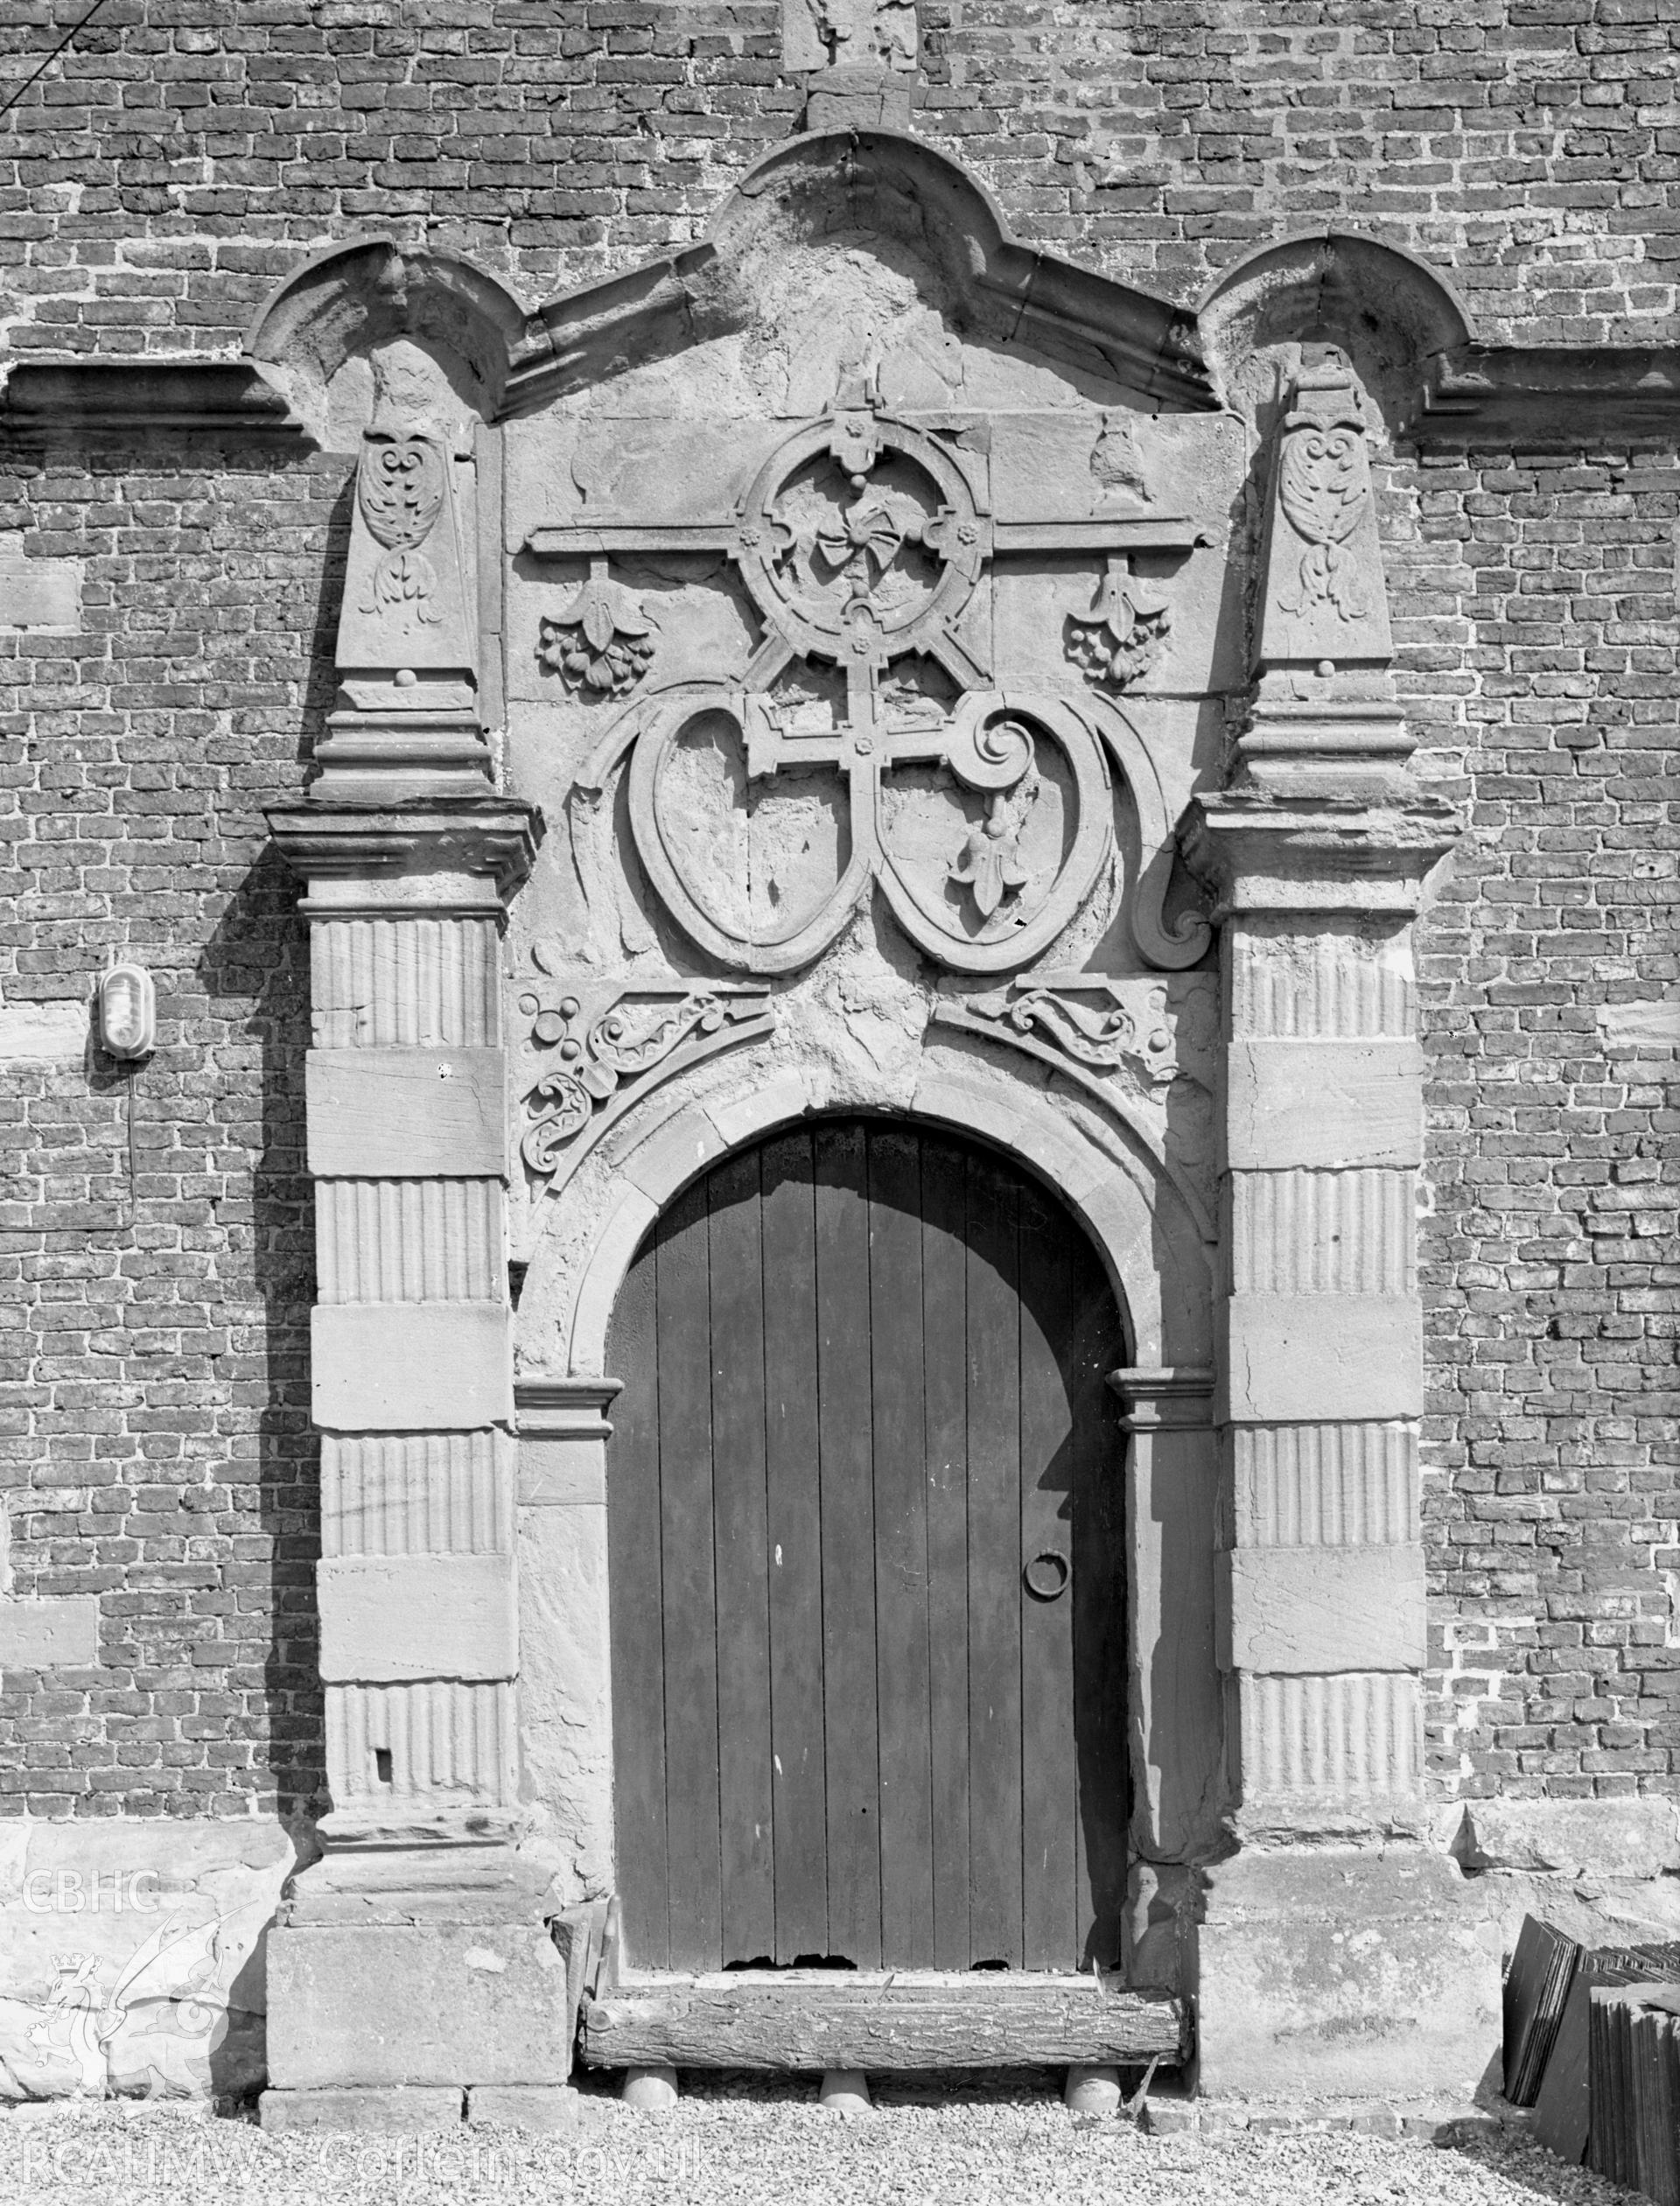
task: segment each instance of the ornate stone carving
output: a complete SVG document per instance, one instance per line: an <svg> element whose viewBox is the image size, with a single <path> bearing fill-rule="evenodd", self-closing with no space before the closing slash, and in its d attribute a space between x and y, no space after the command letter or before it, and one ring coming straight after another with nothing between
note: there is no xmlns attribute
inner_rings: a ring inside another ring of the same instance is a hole
<svg viewBox="0 0 1680 2206"><path fill-rule="evenodd" d="M788 733L780 713L760 696L724 700L707 684L667 692L640 735L631 768L631 816L639 852L651 881L685 931L711 955L735 967L781 971L807 963L839 934L858 906L878 886L909 937L948 967L981 972L1008 970L1042 950L1065 926L1092 885L1111 844L1110 779L1102 745L1066 701L970 690L949 720L889 726L872 683L851 686L852 718L827 735ZM782 923L754 924L751 914L729 908L712 883L696 877L682 840L693 830L692 809L671 779L685 737L705 724L732 731L748 778L767 778L786 767L832 767L846 779L850 856L826 896ZM928 807L951 823L951 858L926 862L895 829L889 782L893 768L920 763L948 766L956 782L985 800L984 821L968 824L949 797L933 792ZM1059 752L1074 819L1070 848L1038 851L1030 867L1023 853L1041 747ZM941 877L970 893L956 909L941 893Z"/></svg>
<svg viewBox="0 0 1680 2206"><path fill-rule="evenodd" d="M1066 979L1015 984L1005 989L968 999L967 1009L978 1019L995 1021L1021 1035L1035 1034L1078 1065L1102 1074L1125 1070L1147 1088L1164 1087L1176 1075L1177 1065L1172 1029L1165 1018L1164 990L1152 988L1149 1015L1140 1018L1112 982L1100 976L1074 976Z"/></svg>
<svg viewBox="0 0 1680 2206"><path fill-rule="evenodd" d="M1369 590L1348 543L1370 497L1362 424L1351 403L1337 419L1311 413L1296 413L1279 454L1279 497L1284 515L1305 543L1294 584L1280 592L1278 602L1284 612L1298 614L1325 603L1344 621L1364 620L1368 610ZM1350 384L1332 387L1352 400Z"/></svg>
<svg viewBox="0 0 1680 2206"><path fill-rule="evenodd" d="M878 888L911 941L948 970L1002 974L1044 953L1094 887L1114 847L1110 753L1119 740L1098 699L998 687L992 671L991 562L1000 555L1096 554L1109 563L1089 621L1074 621L1068 648L1097 690L1110 693L1138 678L1167 633L1166 601L1131 577L1130 552L1186 553L1199 534L1186 516L1138 513L1137 455L1124 419L1105 415L1090 463L1104 498L1131 509L1091 514L1089 489L1029 487L1022 517L1019 459L1009 477L1015 511L993 515L994 458L982 424L958 423L937 433L886 409L869 375L847 373L831 407L752 455L752 473L718 518L646 522L593 509L603 468L588 463L589 518L533 530L528 552L591 559L592 582L567 615L564 643L543 623L542 656L608 695L635 687L647 661L646 616L627 592L609 602L606 560L614 554L729 557L763 627L738 679L676 681L654 689L604 737L578 780L600 789L627 752L631 829L647 879L682 929L712 958L755 973L790 971L816 957ZM1193 927L1167 936L1156 914L1171 862L1150 767L1137 799L1146 842L1134 896L1139 942L1164 965L1194 962L1206 946ZM802 809L816 824L801 843L801 870L778 858L773 816ZM638 445L623 494L657 496L657 454Z"/></svg>
<svg viewBox="0 0 1680 2206"><path fill-rule="evenodd" d="M624 1103L626 1083L648 1084L718 1047L763 1034L770 1026L768 991L734 984L704 985L678 981L640 984L615 989L606 999L587 1008L580 998L568 993L549 1002L540 989L527 990L518 998L519 1010L530 1019L530 1038L539 1049L555 1049L557 1058L524 1093L526 1127L520 1147L526 1165L539 1178L551 1177L582 1135L598 1132ZM558 961L541 945L532 954L539 970L550 973Z"/></svg>
<svg viewBox="0 0 1680 2206"><path fill-rule="evenodd" d="M1093 684L1123 693L1144 677L1153 666L1172 624L1169 599L1133 578L1130 557L1121 555L1110 557L1103 580L1098 586L1089 617L1068 616L1065 647L1068 656Z"/></svg>
<svg viewBox="0 0 1680 2206"><path fill-rule="evenodd" d="M430 605L439 587L436 570L419 548L430 535L441 511L446 491L446 460L438 447L424 438L390 439L368 437L364 443L358 468L358 497L362 516L383 555L374 568L360 610L369 614L409 606L422 622L435 626L441 617Z"/></svg>
<svg viewBox="0 0 1680 2206"><path fill-rule="evenodd" d="M1180 1031L1187 1017L1194 1045L1206 988L1193 980L1179 1004L1176 1019L1168 1012L1166 982L1117 978L1075 970L1048 970L981 996L936 998L931 1023L1010 1044L1081 1086L1142 1145L1178 1188L1206 1242L1214 1240L1214 1219L1204 1190L1198 1133L1205 1113L1205 1096L1197 1086L1194 1046L1189 1065L1180 1064ZM1167 1107L1167 1090L1180 1082L1172 1107ZM1193 1138L1186 1144L1181 1137L1187 1119Z"/></svg>
<svg viewBox="0 0 1680 2206"><path fill-rule="evenodd" d="M588 578L562 613L541 619L537 656L542 664L560 673L570 690L619 697L633 690L647 673L654 656L653 630L655 625L639 596L610 578L606 557L592 558Z"/></svg>

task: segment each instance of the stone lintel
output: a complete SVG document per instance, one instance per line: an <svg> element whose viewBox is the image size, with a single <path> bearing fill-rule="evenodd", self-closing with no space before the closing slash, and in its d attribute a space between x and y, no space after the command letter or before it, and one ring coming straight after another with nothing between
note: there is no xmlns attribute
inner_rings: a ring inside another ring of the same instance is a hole
<svg viewBox="0 0 1680 2206"><path fill-rule="evenodd" d="M1289 1548L1237 1548L1225 1555L1219 1574L1221 1667L1278 1675L1420 1670L1424 1658L1424 1573L1422 1545L1407 1544L1362 1547L1318 1544Z"/></svg>
<svg viewBox="0 0 1680 2206"><path fill-rule="evenodd" d="M1424 1393L1422 1306L1417 1296L1391 1295L1238 1293L1228 1300L1228 1341L1219 1421L1240 1423L1364 1422L1421 1416Z"/></svg>
<svg viewBox="0 0 1680 2206"><path fill-rule="evenodd" d="M507 1178L508 1152L505 1053L496 1047L398 1047L311 1050L306 1058L308 1168L316 1178Z"/></svg>
<svg viewBox="0 0 1680 2206"><path fill-rule="evenodd" d="M512 1413L509 1313L501 1302L453 1302L318 1305L312 1313L312 1417L318 1426L341 1432L466 1430L509 1422Z"/></svg>
<svg viewBox="0 0 1680 2206"><path fill-rule="evenodd" d="M503 1554L407 1554L325 1558L317 1566L321 1677L329 1684L356 1682L396 1683L424 1678L510 1679L518 1670L516 1577L514 1557Z"/></svg>
<svg viewBox="0 0 1680 2206"><path fill-rule="evenodd" d="M1416 916L1426 878L1458 840L1458 816L1446 802L1419 795L1405 803L1376 804L1323 798L1283 803L1261 792L1234 791L1191 802L1180 829L1180 843L1186 865L1214 891L1215 923L1248 913Z"/></svg>
<svg viewBox="0 0 1680 2206"><path fill-rule="evenodd" d="M1417 1167L1423 1157L1422 1050L1411 1040L1269 1038L1233 1040L1227 1058L1226 1157L1230 1168L1246 1170Z"/></svg>

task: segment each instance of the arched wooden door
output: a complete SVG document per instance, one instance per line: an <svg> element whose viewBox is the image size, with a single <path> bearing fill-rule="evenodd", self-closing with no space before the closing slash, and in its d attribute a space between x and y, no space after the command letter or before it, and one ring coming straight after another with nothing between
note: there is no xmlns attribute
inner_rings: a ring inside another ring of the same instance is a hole
<svg viewBox="0 0 1680 2206"><path fill-rule="evenodd" d="M859 1119L802 1125L724 1160L670 1206L638 1255L614 1317L610 1369L623 1379L608 1459L609 1548L618 1873L626 1957L637 1968L685 1970L830 1959L865 1967L1062 1970L1118 1962L1126 1809L1122 1438L1103 1375L1125 1360L1119 1313L1093 1249L1074 1220L1037 1184L978 1145L895 1121Z"/></svg>

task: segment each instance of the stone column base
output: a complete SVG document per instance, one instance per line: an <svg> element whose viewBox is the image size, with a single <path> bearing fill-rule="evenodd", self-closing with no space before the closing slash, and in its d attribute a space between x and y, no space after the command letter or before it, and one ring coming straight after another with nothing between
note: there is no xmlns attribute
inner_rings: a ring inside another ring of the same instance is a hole
<svg viewBox="0 0 1680 2206"><path fill-rule="evenodd" d="M1469 2099L1500 2048L1501 2026L1501 1932L1480 1894L1450 1859L1424 1845L1305 1845L1269 1850L1249 1847L1207 1872L1206 1911L1199 1931L1198 2044L1200 2091L1219 2097L1274 2097L1298 2092L1325 2097Z"/></svg>

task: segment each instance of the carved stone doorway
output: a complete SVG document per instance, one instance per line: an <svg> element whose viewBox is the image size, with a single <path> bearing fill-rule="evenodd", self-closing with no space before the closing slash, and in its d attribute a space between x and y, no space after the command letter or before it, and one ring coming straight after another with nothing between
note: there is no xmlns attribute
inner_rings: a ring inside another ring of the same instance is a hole
<svg viewBox="0 0 1680 2206"><path fill-rule="evenodd" d="M616 1308L610 1355L626 1382L614 1408L607 1486L618 1875L626 1961L638 1971L849 1963L860 1969L1074 1971L1120 1964L1127 1794L1123 1436L1105 1376L1127 1360L1120 1313L1094 1248L1044 1187L980 1145L899 1119L808 1121L728 1157L669 1204L637 1255Z"/></svg>

